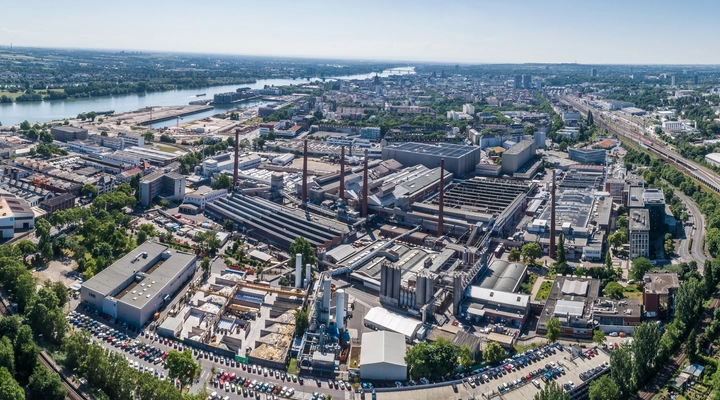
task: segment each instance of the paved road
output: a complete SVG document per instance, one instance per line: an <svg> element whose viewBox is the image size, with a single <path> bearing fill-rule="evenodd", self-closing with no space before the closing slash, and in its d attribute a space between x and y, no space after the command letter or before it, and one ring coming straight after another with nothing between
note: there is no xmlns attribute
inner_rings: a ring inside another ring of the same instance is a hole
<svg viewBox="0 0 720 400"><path fill-rule="evenodd" d="M703 240L705 236L705 218L693 200L681 192L676 189L675 193L684 203L692 215L689 219L693 222L693 226L686 226L685 228L688 238L693 238L693 245L689 252L690 257L695 259L701 272L705 261L708 258L705 254L703 248Z"/></svg>

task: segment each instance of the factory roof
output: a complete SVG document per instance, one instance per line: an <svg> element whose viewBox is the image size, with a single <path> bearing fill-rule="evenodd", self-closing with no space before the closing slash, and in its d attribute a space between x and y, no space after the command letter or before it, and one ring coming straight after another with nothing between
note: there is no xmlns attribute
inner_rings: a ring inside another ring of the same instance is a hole
<svg viewBox="0 0 720 400"><path fill-rule="evenodd" d="M460 157L464 155L472 152L478 148L475 147L445 143L433 144L429 144L409 142L398 144L392 144L387 147L397 150L405 151L452 158Z"/></svg>
<svg viewBox="0 0 720 400"><path fill-rule="evenodd" d="M383 329L386 330L402 334L407 338L413 338L421 323L420 321L389 311L382 307L372 307L367 313L364 318L366 322Z"/></svg>
<svg viewBox="0 0 720 400"><path fill-rule="evenodd" d="M391 364L401 366L406 366L405 358L406 348L404 335L399 333L384 331L372 332L363 333L362 338L362 342L369 345L361 346L360 360L362 365L381 363Z"/></svg>
<svg viewBox="0 0 720 400"><path fill-rule="evenodd" d="M518 143L514 145L504 153L505 156L510 155L517 155L521 153L526 150L526 149L535 145L535 141L531 140L523 140Z"/></svg>
<svg viewBox="0 0 720 400"><path fill-rule="evenodd" d="M471 286L470 297L477 300L510 305L518 307L526 307L529 301L529 296L527 295L483 288L476 286Z"/></svg>
<svg viewBox="0 0 720 400"><path fill-rule="evenodd" d="M115 296L118 300L136 307L141 308L167 285L175 280L180 272L189 264L196 260L196 255L172 249L165 245L153 242L145 242L129 253L83 284L84 287L97 292L105 296ZM120 288L135 275L145 278L138 282L137 278L124 288ZM147 253L147 257L143 257L143 253Z"/></svg>
<svg viewBox="0 0 720 400"><path fill-rule="evenodd" d="M491 289L508 292L514 292L520 283L525 274L527 267L521 263L512 263L499 259L495 259L489 266L486 272L481 279L479 287L487 289Z"/></svg>

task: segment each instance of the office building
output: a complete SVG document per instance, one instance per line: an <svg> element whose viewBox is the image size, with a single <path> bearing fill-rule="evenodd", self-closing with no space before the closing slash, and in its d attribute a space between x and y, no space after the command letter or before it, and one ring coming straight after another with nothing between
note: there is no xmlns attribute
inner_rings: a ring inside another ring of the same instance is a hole
<svg viewBox="0 0 720 400"><path fill-rule="evenodd" d="M360 129L360 134L362 138L372 140L376 140L380 139L381 135L381 131L380 127L364 127Z"/></svg>
<svg viewBox="0 0 720 400"><path fill-rule="evenodd" d="M139 187L139 195L140 205L144 207L149 207L154 199L160 197L171 201L175 201L183 199L185 194L185 177L175 172L166 172L163 170L159 170L147 175L141 179Z"/></svg>
<svg viewBox="0 0 720 400"><path fill-rule="evenodd" d="M520 75L515 75L513 81L513 87L516 89L520 89L522 86L522 76Z"/></svg>
<svg viewBox="0 0 720 400"><path fill-rule="evenodd" d="M531 76L529 75L523 74L521 78L522 82L522 88L526 89L530 89L531 87Z"/></svg>
<svg viewBox="0 0 720 400"><path fill-rule="evenodd" d="M671 86L676 86L676 76L672 75L674 76L671 76Z"/></svg>
<svg viewBox="0 0 720 400"><path fill-rule="evenodd" d="M197 255L173 249L165 245L153 242L145 242L125 256L105 269L83 284L80 291L82 302L105 314L136 327L141 327L155 316L157 311L172 300L173 294L195 275Z"/></svg>
<svg viewBox="0 0 720 400"><path fill-rule="evenodd" d="M214 190L207 186L202 186L194 192L185 195L184 199L184 203L188 204L192 204L198 207L199 210L204 210L206 204L214 201L221 198L227 197L228 193L227 189L222 189Z"/></svg>
<svg viewBox="0 0 720 400"><path fill-rule="evenodd" d="M597 75L597 70L595 68L591 68L590 76L592 77L596 77Z"/></svg>
<svg viewBox="0 0 720 400"><path fill-rule="evenodd" d="M629 231L630 257L632 259L640 257L649 257L650 225L649 221L649 213L647 209L630 209Z"/></svg>
<svg viewBox="0 0 720 400"><path fill-rule="evenodd" d="M547 139L547 132L543 130L537 130L533 135L537 148L543 149L546 147Z"/></svg>
<svg viewBox="0 0 720 400"><path fill-rule="evenodd" d="M62 125L52 126L50 132L54 139L63 142L68 142L78 140L88 140L88 130L69 126Z"/></svg>
<svg viewBox="0 0 720 400"><path fill-rule="evenodd" d="M445 170L449 171L456 177L462 177L470 172L474 172L476 166L480 161L481 150L480 147L459 145L446 143L440 143L435 145L410 142L404 143L394 143L382 148L382 159L385 160L393 159L406 166L413 166L421 164L429 168L435 168L440 166L440 160L445 159Z"/></svg>
<svg viewBox="0 0 720 400"><path fill-rule="evenodd" d="M683 130L684 126L683 122L679 121L665 121L662 123L662 127L663 131L670 132L679 132Z"/></svg>
<svg viewBox="0 0 720 400"><path fill-rule="evenodd" d="M606 160L606 150L602 149L577 148L568 148L568 154L570 159L578 162L582 164L605 164Z"/></svg>

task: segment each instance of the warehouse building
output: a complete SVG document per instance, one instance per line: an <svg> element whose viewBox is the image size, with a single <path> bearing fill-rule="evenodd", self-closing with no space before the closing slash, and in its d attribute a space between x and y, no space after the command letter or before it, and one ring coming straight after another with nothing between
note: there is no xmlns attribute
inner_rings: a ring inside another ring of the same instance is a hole
<svg viewBox="0 0 720 400"><path fill-rule="evenodd" d="M172 249L165 245L153 242L146 242L83 284L80 291L82 302L87 304L104 313L136 327L141 327L153 317L155 312L171 301L173 294L195 275L197 255Z"/></svg>
<svg viewBox="0 0 720 400"><path fill-rule="evenodd" d="M507 324L514 328L521 328L524 324L529 314L530 296L522 294L489 289L476 286L470 286L470 292L468 297L462 305L462 310L468 317L478 319L486 318L491 322Z"/></svg>
<svg viewBox="0 0 720 400"><path fill-rule="evenodd" d="M364 318L364 324L366 327L380 331L389 331L404 336L406 342L410 343L415 339L422 324L420 321L389 311L382 307L372 307L367 313Z"/></svg>
<svg viewBox="0 0 720 400"><path fill-rule="evenodd" d="M360 375L363 380L380 380L403 381L407 379L407 365L405 361L406 349L404 334L384 331L377 332L363 333L362 337L362 341L365 345L361 347L360 364Z"/></svg>
<svg viewBox="0 0 720 400"><path fill-rule="evenodd" d="M527 266L521 263L515 262L512 263L501 259L495 259L489 266L482 277L480 278L479 285L482 288L508 292L516 292L519 288L525 277L527 270Z"/></svg>
<svg viewBox="0 0 720 400"><path fill-rule="evenodd" d="M441 159L445 159L445 169L451 172L456 177L462 177L475 170L475 166L480 162L481 154L481 147L458 145L445 143L441 143L434 145L410 142L387 145L382 150L382 160L394 159L403 165L410 166L421 164L429 168L435 168L440 166Z"/></svg>

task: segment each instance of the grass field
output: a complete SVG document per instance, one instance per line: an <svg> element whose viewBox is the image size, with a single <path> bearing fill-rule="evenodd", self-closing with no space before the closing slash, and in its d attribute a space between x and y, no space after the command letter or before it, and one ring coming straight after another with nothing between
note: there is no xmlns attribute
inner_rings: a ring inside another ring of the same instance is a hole
<svg viewBox="0 0 720 400"><path fill-rule="evenodd" d="M541 285L536 295L535 300L542 300L547 299L552 288L552 286L553 282L549 281L544 281Z"/></svg>
<svg viewBox="0 0 720 400"><path fill-rule="evenodd" d="M163 146L159 145L154 146L159 150L164 152L173 153L177 151L179 149L172 147Z"/></svg>

